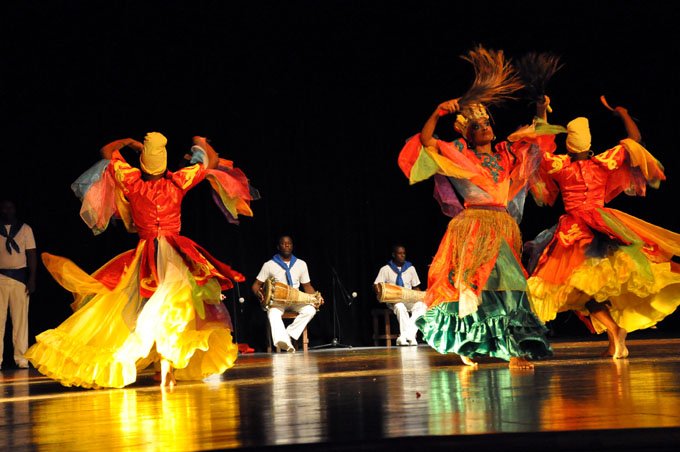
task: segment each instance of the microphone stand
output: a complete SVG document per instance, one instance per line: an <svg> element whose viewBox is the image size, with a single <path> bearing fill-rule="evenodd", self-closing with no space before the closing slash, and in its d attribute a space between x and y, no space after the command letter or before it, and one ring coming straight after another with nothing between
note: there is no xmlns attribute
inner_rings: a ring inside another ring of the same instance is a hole
<svg viewBox="0 0 680 452"><path fill-rule="evenodd" d="M234 339L236 344L238 344L237 323L237 300L240 300L240 290L239 283L233 279L233 286L232 295L232 301L233 315L232 322L234 330L233 333Z"/></svg>
<svg viewBox="0 0 680 452"><path fill-rule="evenodd" d="M342 348L352 348L351 345L340 343L338 336L340 326L337 311L336 292L340 291L341 295L345 300L349 300L347 305L351 305L351 298L341 281L334 267L330 266L332 273L332 288L331 299L332 311L333 333L333 340L329 343L311 347L311 349Z"/></svg>

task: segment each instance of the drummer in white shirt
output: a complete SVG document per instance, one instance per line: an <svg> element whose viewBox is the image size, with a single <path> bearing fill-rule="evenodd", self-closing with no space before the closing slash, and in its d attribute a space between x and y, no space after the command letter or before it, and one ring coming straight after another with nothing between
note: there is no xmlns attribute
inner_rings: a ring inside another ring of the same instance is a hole
<svg viewBox="0 0 680 452"><path fill-rule="evenodd" d="M274 277L276 281L290 286L296 289L302 289L305 293L314 294L315 290L311 284L307 264L293 255L293 242L291 236L280 236L277 248L278 252L272 259L264 263L252 287L252 291L262 303L263 297L262 288L265 281L270 277ZM291 342L291 338L297 340L316 313L316 308L312 305L295 305L286 307L272 306L268 309L268 318L270 323L273 343L278 347L289 352L296 351ZM298 315L286 329L281 316L287 310L295 311Z"/></svg>
<svg viewBox="0 0 680 452"><path fill-rule="evenodd" d="M392 260L386 265L381 268L374 283L374 290L376 290L379 283L383 282L404 287L408 289L420 290L420 281L416 271L412 263L406 261L406 254L405 247L401 245L395 245L392 249ZM418 345L416 338L418 330L415 324L415 320L426 312L427 306L421 301L415 303L411 302L387 303L397 317L400 327L400 334L397 340L397 345ZM409 317L409 311L412 313Z"/></svg>

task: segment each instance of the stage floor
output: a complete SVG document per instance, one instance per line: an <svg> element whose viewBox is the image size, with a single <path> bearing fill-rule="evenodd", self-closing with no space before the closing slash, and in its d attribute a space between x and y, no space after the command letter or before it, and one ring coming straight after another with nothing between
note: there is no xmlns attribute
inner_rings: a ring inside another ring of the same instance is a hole
<svg viewBox="0 0 680 452"><path fill-rule="evenodd" d="M616 360L598 357L604 342L569 342L553 344L556 357L536 363L535 371L510 371L503 361L482 360L479 370L463 366L455 355L440 355L426 346L407 348L365 348L290 354L258 354L241 356L233 369L202 382L181 383L174 390L162 392L147 373L134 385L120 390L86 390L65 388L31 370L2 371L0 407L0 449L18 451L39 450L176 451L295 445L296 450L346 450L356 448L367 450L395 450L413 446L435 450L469 450L492 444L499 450L578 449L585 444L602 449L635 449L645 444L660 448L680 444L680 339L629 341L630 359Z"/></svg>

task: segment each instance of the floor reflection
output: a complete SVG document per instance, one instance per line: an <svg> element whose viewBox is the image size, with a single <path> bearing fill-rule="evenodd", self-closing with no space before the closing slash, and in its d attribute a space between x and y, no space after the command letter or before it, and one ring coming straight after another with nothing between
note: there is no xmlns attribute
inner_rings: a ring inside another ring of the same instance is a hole
<svg viewBox="0 0 680 452"><path fill-rule="evenodd" d="M680 423L680 391L678 385L678 373L680 365L660 366L654 363L632 363L627 360L612 360L591 370L580 367L570 367L568 372L552 372L549 391L554 395L542 404L540 418L541 428L548 430L560 430L606 428L641 428L674 427Z"/></svg>
<svg viewBox="0 0 680 452"><path fill-rule="evenodd" d="M266 423L263 427L263 433L268 439L267 443L274 444L307 443L321 440L325 435L324 424L324 410L320 402L319 383L316 359L308 354L277 354L272 357L271 403L269 410L265 411Z"/></svg>
<svg viewBox="0 0 680 452"><path fill-rule="evenodd" d="M536 425L541 398L535 391L535 372L525 372L514 374L505 366L491 369L481 368L473 368L465 366L454 370L438 370L431 373L428 433L436 435L467 434L490 432L511 432L526 431L528 426Z"/></svg>
<svg viewBox="0 0 680 452"><path fill-rule="evenodd" d="M597 357L601 344L576 344L556 346L556 358L538 363L534 372L511 372L503 362L486 360L478 369L464 367L454 355L441 355L426 347L344 350L310 353L245 356L227 373L202 382L182 383L172 391L162 392L148 376L132 387L120 390L90 390L66 389L34 372L0 373L0 449L18 452L25 450L87 450L174 451L322 442L374 440L393 437L603 429L680 427L680 340L639 345L633 358L615 361Z"/></svg>
<svg viewBox="0 0 680 452"><path fill-rule="evenodd" d="M61 449L75 452L97 450L104 444L110 449L148 451L180 451L240 446L236 435L239 430L238 402L234 386L222 385L216 388L203 383L189 386L181 385L171 391L162 392L156 387L147 388L99 391L75 392L68 396L41 400L34 404L31 422L32 428L32 442L39 447L59 445Z"/></svg>
<svg viewBox="0 0 680 452"><path fill-rule="evenodd" d="M16 450L22 445L24 438L30 435L31 408L28 397L30 389L29 380L29 371L25 369L12 371L11 374L0 373L1 400L9 399L16 400L12 403L6 403L0 404L0 426L12 425L12 434L0 434L0 450Z"/></svg>

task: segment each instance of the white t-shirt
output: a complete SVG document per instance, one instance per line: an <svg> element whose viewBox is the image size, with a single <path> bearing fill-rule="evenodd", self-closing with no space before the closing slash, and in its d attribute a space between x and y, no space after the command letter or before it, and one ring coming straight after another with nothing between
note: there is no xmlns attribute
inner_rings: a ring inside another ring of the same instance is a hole
<svg viewBox="0 0 680 452"><path fill-rule="evenodd" d="M274 277L276 281L284 284L288 284L285 270L278 264L272 260L265 262L256 278L258 281L263 282L270 277ZM300 285L309 283L310 279L307 264L302 260L298 258L295 263L290 269L293 284L292 287L299 290Z"/></svg>
<svg viewBox="0 0 680 452"><path fill-rule="evenodd" d="M7 238L3 236L0 236L0 268L5 269L18 269L27 267L26 250L36 249L36 246L34 236L31 227L25 223L14 238L20 249L19 253L13 248L11 255L6 248ZM4 225L0 224L0 227L4 227L9 235L10 225Z"/></svg>
<svg viewBox="0 0 680 452"><path fill-rule="evenodd" d="M380 270L374 284L384 283L396 285L397 274L389 265L385 265ZM414 266L412 266L402 273L402 279L404 283L404 288L410 289L421 284Z"/></svg>

